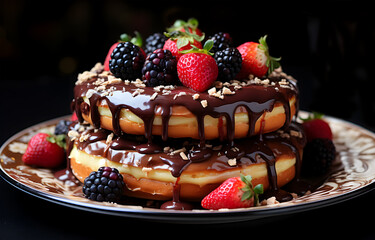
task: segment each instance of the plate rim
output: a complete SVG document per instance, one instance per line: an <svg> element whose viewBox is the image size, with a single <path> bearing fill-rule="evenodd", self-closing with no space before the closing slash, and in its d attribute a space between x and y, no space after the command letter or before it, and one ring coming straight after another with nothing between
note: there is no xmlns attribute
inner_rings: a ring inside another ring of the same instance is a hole
<svg viewBox="0 0 375 240"><path fill-rule="evenodd" d="M252 220L274 216L281 214L291 214L315 209L325 207L343 202L365 194L375 189L375 182L370 183L357 189L334 196L323 199L319 199L311 202L305 202L294 205L275 205L274 207L255 209L231 209L223 211L199 210L188 211L176 210L165 210L142 207L123 207L119 208L111 205L100 205L95 203L85 202L81 202L51 193L47 193L28 186L18 181L7 174L0 164L0 176L8 183L14 187L26 193L38 198L67 207L103 214L157 221L161 221L175 223L193 224L198 223L200 224L205 223L209 224L214 223L222 223L243 221ZM39 129L41 125L45 125L52 124L60 120L69 118L72 115L66 115L38 123L22 130L18 132L6 140L0 147L0 153L15 139L35 129ZM330 116L325 115L324 118L330 121L348 125L362 131L366 134L375 138L375 133L357 124L345 120ZM309 112L300 110L300 114L308 114Z"/></svg>

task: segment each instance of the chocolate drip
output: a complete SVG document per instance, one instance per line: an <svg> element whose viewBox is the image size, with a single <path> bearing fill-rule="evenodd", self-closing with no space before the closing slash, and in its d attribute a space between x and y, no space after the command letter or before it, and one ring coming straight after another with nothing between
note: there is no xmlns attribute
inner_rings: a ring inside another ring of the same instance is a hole
<svg viewBox="0 0 375 240"><path fill-rule="evenodd" d="M297 138L288 133L292 132L301 133L301 128L299 124L291 123L290 127L280 131L264 134L262 134L262 139L258 136L234 140L233 144L228 142L224 143L217 140L210 141L209 147L202 148L199 141L190 140L188 145L186 145L184 139L169 139L163 143L160 138L156 137L161 144L150 144L146 138L137 136L130 135L114 136L113 140L109 143L105 143L110 132L104 129L88 130L84 131L83 134L89 134L87 140L82 142L76 140L76 145L78 149L94 155L101 156L113 161L128 165L151 168L168 169L174 177L179 178L184 171L189 171L188 168L192 163L201 164L201 168L207 170L209 169L219 171L229 170L233 167L228 164L228 160L235 158L238 166L244 166L258 163L265 162L267 168L269 184L269 189L265 196L275 196L279 202L291 200L291 195L277 186L277 173L275 168L276 158L286 152L295 156L296 160L296 174L295 182L290 191L301 194L297 188L308 190L307 186L299 179L301 162L300 152L306 142L302 134ZM180 154L174 154L162 151L165 146L170 146L174 149L185 149L187 159L183 159Z"/></svg>
<svg viewBox="0 0 375 240"><path fill-rule="evenodd" d="M276 104L282 104L286 116L283 129L287 131L291 121L291 109L289 101L294 95L296 99L295 108L298 112L298 90L296 84L292 81L284 81L280 85L281 77L272 77L267 84L252 83L236 91L233 86L227 87L236 94L230 95L225 95L225 99L216 98L206 93L199 93L199 100L195 100L191 97L198 92L181 86L175 87L167 94L160 93L155 97L156 90L152 88L141 88L132 84L128 85L123 82L114 84L104 84L105 90L98 91L95 81L99 79L99 75L75 87L75 97L72 104L80 122L84 122L81 114L90 112L93 125L98 129L101 125L101 121L98 106L105 100L112 115L112 122L113 132L116 136L109 146L101 144L108 134L106 130L100 130L84 143L78 143L78 148L91 154L100 155L114 161L146 167L159 167L169 169L174 177L179 178L183 171L193 163L209 162L215 153L227 157L221 162L208 167L218 170L224 170L232 167L227 164L228 159L236 159L238 165L264 162L266 163L270 187L269 194L276 197L278 201L286 201L291 199L291 195L278 187L275 165L278 150L270 146L270 142L283 142L284 147L291 149L297 159L296 168L296 178L295 182L299 182L301 160L298 149L302 148L304 144L299 141L285 141L278 132L263 134L264 124L264 113L272 111ZM168 136L168 128L173 106L185 106L197 119L199 143L186 149L186 153L183 159L179 154L171 155L163 152L163 146L168 146L171 142ZM144 121L144 140L140 141L129 140L131 136L121 131L120 118L122 108L128 110ZM205 115L218 118L219 138L223 147L219 152L205 146L207 142L204 124ZM240 107L247 112L249 126L246 139L235 139L235 113ZM161 143L155 144L155 138L152 134L156 110L161 114L162 124ZM178 180L174 188L174 200L163 207L168 208L179 209L180 205L179 199L175 196L179 191ZM262 116L260 136L255 136L255 124ZM135 152L131 161L123 154L123 150L131 150ZM89 105L83 101L83 97L87 96L89 91ZM207 106L203 107L200 102L204 100L207 101ZM224 117L226 121L226 133L223 124ZM148 159L152 153L152 160ZM105 92L108 88L111 92ZM107 77L103 76L105 82ZM299 128L292 124L294 128Z"/></svg>
<svg viewBox="0 0 375 240"><path fill-rule="evenodd" d="M112 122L113 130L116 135L121 135L122 133L120 126L120 113L123 108L129 110L144 121L144 134L150 144L152 141L152 132L156 109L161 107L162 127L162 140L166 141L168 137L168 130L169 120L171 116L171 108L174 106L183 106L196 116L198 127L198 135L201 145L204 149L206 139L204 125L204 117L208 115L215 118L219 118L219 126L223 127L222 120L223 116L226 120L226 140L233 145L235 130L235 116L236 110L240 107L246 109L249 121L249 127L247 137L254 135L255 124L259 118L263 113L272 111L276 103L281 103L284 108L286 119L283 127L287 127L291 122L289 99L293 96L298 97L298 90L291 84L287 86L278 84L280 79L275 78L271 84L267 85L252 84L239 90L229 87L236 94L230 95L225 95L225 99L221 99L211 96L206 92L200 94L199 100L193 100L191 96L197 93L193 90L179 86L174 88L169 95L158 94L156 98L150 98L157 92L152 88L142 88L142 93L138 94L133 94L140 89L133 85L127 85L124 83L110 84L106 85L106 89L111 88L111 94L104 94L94 90L96 86L94 82L99 78L95 77L93 79L75 87L75 98L73 102L78 118L82 123L82 109L80 106L83 102L83 98L90 89L92 94L89 99L90 105L91 119L95 127L100 127L100 117L98 106L102 101L106 101L112 115ZM200 100L206 100L208 104L204 109L201 104ZM224 132L219 130L221 139L224 140ZM181 92L186 93L176 97Z"/></svg>

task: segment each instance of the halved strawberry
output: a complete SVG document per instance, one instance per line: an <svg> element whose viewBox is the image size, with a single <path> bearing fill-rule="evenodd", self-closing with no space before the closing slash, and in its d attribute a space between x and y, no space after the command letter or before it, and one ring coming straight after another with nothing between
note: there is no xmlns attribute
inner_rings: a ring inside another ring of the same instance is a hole
<svg viewBox="0 0 375 240"><path fill-rule="evenodd" d="M241 177L233 177L228 179L222 183L219 187L214 190L204 198L201 202L202 207L206 209L211 209L216 210L224 208L232 209L235 208L246 208L258 205L259 200L258 195L263 193L263 185L259 184L253 188L251 175L245 176L241 174Z"/></svg>
<svg viewBox="0 0 375 240"><path fill-rule="evenodd" d="M246 78L251 74L258 77L262 77L272 72L276 68L280 67L279 60L280 62L281 58L275 58L270 56L268 46L266 42L267 35L260 38L259 43L253 42L247 42L237 47L240 52L242 56L242 66L241 70L237 76L237 78L241 79Z"/></svg>

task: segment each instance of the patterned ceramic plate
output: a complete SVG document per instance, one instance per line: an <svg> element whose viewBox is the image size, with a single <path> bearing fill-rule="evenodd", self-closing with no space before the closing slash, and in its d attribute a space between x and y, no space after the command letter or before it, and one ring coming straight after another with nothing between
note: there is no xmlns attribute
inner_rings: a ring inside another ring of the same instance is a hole
<svg viewBox="0 0 375 240"><path fill-rule="evenodd" d="M331 125L334 136L334 141L338 154L336 164L325 182L313 192L288 202L245 209L239 209L220 211L197 210L187 211L173 211L161 210L153 207L152 201L132 201L122 204L93 202L83 197L81 186L65 184L55 178L52 170L31 167L23 164L21 159L30 138L38 132L53 132L56 124L62 117L38 124L22 131L10 138L0 149L0 174L7 182L23 191L46 200L67 206L100 213L153 220L186 223L204 223L227 222L249 220L278 215L294 213L330 205L364 194L374 188L375 174L375 134L354 124L331 117L325 118ZM306 111L299 114L306 115Z"/></svg>

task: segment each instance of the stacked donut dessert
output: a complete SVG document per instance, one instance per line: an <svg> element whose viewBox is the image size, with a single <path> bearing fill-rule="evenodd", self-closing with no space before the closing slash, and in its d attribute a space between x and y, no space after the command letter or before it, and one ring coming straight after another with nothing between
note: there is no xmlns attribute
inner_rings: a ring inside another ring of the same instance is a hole
<svg viewBox="0 0 375 240"><path fill-rule="evenodd" d="M198 27L196 19L185 21L178 20L165 34L156 33L147 38L143 50L140 45L139 34L134 39L125 34L111 47L103 66L100 62L94 68L79 75L76 83L72 105L79 122L71 125L69 155L69 167L78 180L84 183L83 192L88 199L114 201L119 197L132 197L164 201L160 208L167 209L191 209L189 202L202 202L202 207L210 209L257 206L260 193L262 198L274 197L280 202L292 200L291 192L302 194L308 189L299 180L303 150L306 140L300 124L293 121L298 111L299 96L296 81L281 71L279 60L270 56L265 36L257 42L247 42L237 47L233 46L232 37L227 33L217 33L207 38ZM228 204L237 200L241 205ZM286 184L288 191L280 189ZM242 199L237 199L239 191ZM226 200L221 200L225 194Z"/></svg>

